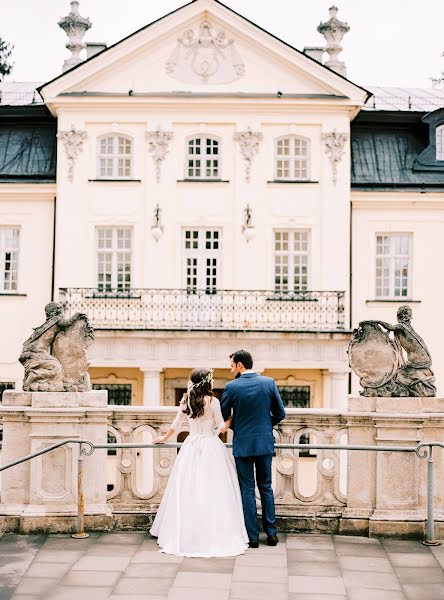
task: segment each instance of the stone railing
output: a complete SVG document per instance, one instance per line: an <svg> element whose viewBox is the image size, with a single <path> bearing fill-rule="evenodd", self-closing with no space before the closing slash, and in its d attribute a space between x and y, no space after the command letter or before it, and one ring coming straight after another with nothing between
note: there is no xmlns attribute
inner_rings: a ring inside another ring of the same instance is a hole
<svg viewBox="0 0 444 600"><path fill-rule="evenodd" d="M427 461L419 458L412 450L420 444L444 441L444 398L349 398L349 412L318 409L288 409L286 419L275 430L276 442L283 444L302 443L412 449L408 452L328 449L277 449L273 465L273 481L280 529L421 537L425 531L427 488ZM106 392L68 393L35 393L6 391L0 413L4 431L2 464L8 463L65 439L88 440L101 448L108 443L149 444L155 436L168 430L176 409L172 407L118 407L106 405ZM148 527L153 520L177 454L176 447L96 449L91 456L85 456L83 469L86 527L100 529ZM11 531L73 531L76 525L78 444L71 444L1 472L0 529ZM437 537L444 535L444 450L436 447L434 455L435 491L434 500ZM186 430L178 434L178 441L183 441Z"/></svg>
<svg viewBox="0 0 444 600"><path fill-rule="evenodd" d="M273 463L273 483L275 491L277 510L280 515L314 515L324 511L339 516L346 503L346 451L332 450L277 450ZM143 508L154 509L159 504L177 453L176 448L143 449L125 448L111 451L108 460L108 486L113 488L108 492L108 502L113 511L125 512ZM275 430L275 442L283 444L297 444L301 443L328 444L347 443L346 419L336 411L288 409L286 421ZM154 409L130 407L113 408L108 427L108 440L112 443L130 443L134 444L151 443L153 438L167 430L177 410L169 407ZM182 441L187 433L186 427L177 435L177 441Z"/></svg>

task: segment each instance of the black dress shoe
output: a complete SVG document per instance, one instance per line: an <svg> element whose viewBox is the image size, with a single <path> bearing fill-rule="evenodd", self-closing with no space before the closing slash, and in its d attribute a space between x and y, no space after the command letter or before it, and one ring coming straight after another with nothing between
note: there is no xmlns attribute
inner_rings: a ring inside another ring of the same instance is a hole
<svg viewBox="0 0 444 600"><path fill-rule="evenodd" d="M267 537L267 544L270 546L275 546L278 544L279 540L277 536L278 535L271 535Z"/></svg>
<svg viewBox="0 0 444 600"><path fill-rule="evenodd" d="M258 548L259 546L259 540L250 540L249 543L249 547L252 548Z"/></svg>

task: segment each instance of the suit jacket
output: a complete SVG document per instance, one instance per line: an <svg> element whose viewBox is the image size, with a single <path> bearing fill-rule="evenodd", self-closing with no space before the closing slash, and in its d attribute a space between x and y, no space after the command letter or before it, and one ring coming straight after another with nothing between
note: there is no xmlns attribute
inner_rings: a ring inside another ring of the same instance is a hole
<svg viewBox="0 0 444 600"><path fill-rule="evenodd" d="M285 409L275 382L272 378L261 376L255 373L246 373L227 384L222 395L221 404L222 415L225 420L233 413L232 429L234 433L233 438L233 456L238 457L245 457L272 454L274 450L273 426L285 418Z"/></svg>

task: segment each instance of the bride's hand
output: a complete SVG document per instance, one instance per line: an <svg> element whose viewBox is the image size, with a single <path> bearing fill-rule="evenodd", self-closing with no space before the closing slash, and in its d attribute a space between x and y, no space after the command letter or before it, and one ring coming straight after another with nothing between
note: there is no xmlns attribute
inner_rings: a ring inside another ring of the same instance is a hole
<svg viewBox="0 0 444 600"><path fill-rule="evenodd" d="M157 444L164 443L166 439L166 437L164 434L163 436L159 436L151 441L154 442L152 443Z"/></svg>

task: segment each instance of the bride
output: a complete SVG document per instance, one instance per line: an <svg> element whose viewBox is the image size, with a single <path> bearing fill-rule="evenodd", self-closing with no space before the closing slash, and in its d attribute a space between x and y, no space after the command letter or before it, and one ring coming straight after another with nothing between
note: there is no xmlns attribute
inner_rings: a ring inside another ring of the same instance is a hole
<svg viewBox="0 0 444 600"><path fill-rule="evenodd" d="M162 552L187 557L222 557L242 554L248 546L248 536L245 528L242 504L237 475L234 464L218 434L227 430L232 420L223 421L219 401L212 393L212 371L208 369L193 370L176 417L165 435L155 438L153 443L165 443L175 433L179 431L184 420L188 420L190 434L184 442L174 464L160 505L150 533L155 536Z"/></svg>

